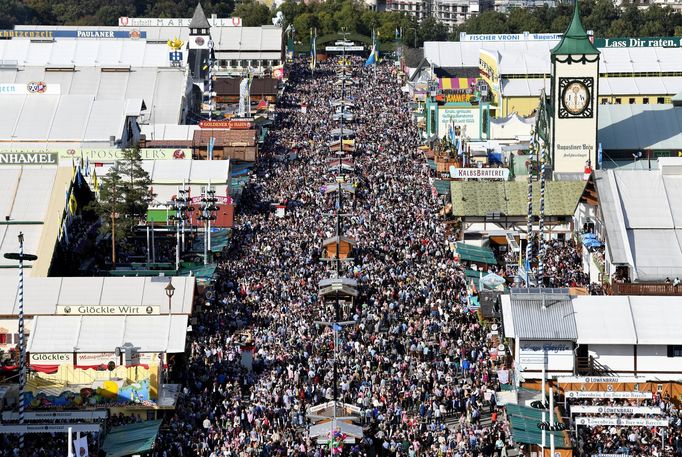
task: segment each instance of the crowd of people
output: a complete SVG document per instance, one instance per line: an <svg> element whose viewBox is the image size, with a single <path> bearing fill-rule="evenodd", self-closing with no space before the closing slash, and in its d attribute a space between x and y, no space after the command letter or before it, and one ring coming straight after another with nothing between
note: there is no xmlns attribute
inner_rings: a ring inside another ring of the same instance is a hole
<svg viewBox="0 0 682 457"><path fill-rule="evenodd" d="M509 427L497 414L498 363L489 356L487 330L465 309L466 287L461 271L446 248L443 225L437 220L438 205L429 188L429 167L418 152L419 136L398 84L397 69L388 63L364 69L361 60L352 57L345 69L351 78L344 87L337 83L338 59L322 62L313 74L304 62L295 62L277 109L278 126L269 133L250 185L244 190L230 251L215 273L215 296L197 316L187 369L179 372L183 389L176 412L155 445L155 456L330 455L329 447L320 445L308 432L307 408L333 400L333 347L338 345L338 400L356 406L364 436L342 448L347 455L436 456L494 456L511 443ZM331 101L343 97L354 104L355 122L345 127L355 130L354 170L345 177L355 193L344 194L342 232L357 241L352 260L343 263L340 275L357 279L359 295L340 319L354 323L341 329L336 343L329 328L314 322L334 320L334 310L319 297L318 282L333 275L330 263L322 261L322 241L335 233L335 195L326 196L324 186L335 181L336 173L329 170L331 130L338 127ZM252 371L242 365L238 340L245 328L252 336L255 349ZM284 218L273 213L273 205L286 205Z"/></svg>
<svg viewBox="0 0 682 457"><path fill-rule="evenodd" d="M682 411L671 400L669 395L658 392L650 399L567 399L568 413L574 405L589 406L618 407L650 407L654 409L658 408L661 413L646 414L639 412L632 414L621 412L611 415L600 413L573 413L572 416L589 417L616 417L620 419L639 418L648 418L666 421L668 426L618 425L579 426L577 435L572 436L574 448L578 455L620 454L633 456L674 457L682 457Z"/></svg>

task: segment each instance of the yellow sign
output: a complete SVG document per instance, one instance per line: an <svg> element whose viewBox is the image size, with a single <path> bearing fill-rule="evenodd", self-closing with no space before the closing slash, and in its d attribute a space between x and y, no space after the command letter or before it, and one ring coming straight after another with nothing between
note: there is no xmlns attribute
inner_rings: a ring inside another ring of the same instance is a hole
<svg viewBox="0 0 682 457"><path fill-rule="evenodd" d="M496 98L500 91L499 61L497 52L493 51L489 51L481 49L479 57L479 71L481 76L491 89Z"/></svg>

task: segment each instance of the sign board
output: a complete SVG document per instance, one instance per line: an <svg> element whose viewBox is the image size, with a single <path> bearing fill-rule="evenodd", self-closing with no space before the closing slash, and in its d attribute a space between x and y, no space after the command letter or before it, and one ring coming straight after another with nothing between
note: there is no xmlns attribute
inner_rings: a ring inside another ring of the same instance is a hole
<svg viewBox="0 0 682 457"><path fill-rule="evenodd" d="M100 432L101 428L98 424L73 424L65 423L63 424L42 424L20 425L0 425L0 434L12 434L35 433L67 433L70 428L72 432L91 433Z"/></svg>
<svg viewBox="0 0 682 457"><path fill-rule="evenodd" d="M604 391L567 391L564 396L568 399L574 398L589 399L649 399L653 398L652 392L626 392Z"/></svg>
<svg viewBox="0 0 682 457"><path fill-rule="evenodd" d="M448 109L438 109L438 136L441 138L448 134L450 126L460 127L462 130L461 136L475 139L479 139L480 123L480 112L478 108L452 108Z"/></svg>
<svg viewBox="0 0 682 457"><path fill-rule="evenodd" d="M598 48L649 48L672 47L677 48L682 46L682 37L640 37L636 38L622 37L617 37L613 38L594 38L593 43Z"/></svg>
<svg viewBox="0 0 682 457"><path fill-rule="evenodd" d="M216 204L228 204L228 205L233 203L232 197L230 196L213 196L216 200ZM196 196L194 196L190 198L191 202L194 203L200 203L203 197L200 195Z"/></svg>
<svg viewBox="0 0 682 457"><path fill-rule="evenodd" d="M61 38L107 39L137 39L141 38L146 39L146 32L136 31L137 30L127 31L105 30L39 30L0 30L0 39L17 38L42 38L46 39Z"/></svg>
<svg viewBox="0 0 682 457"><path fill-rule="evenodd" d="M575 425L594 426L608 426L612 425L621 426L635 426L658 427L668 427L668 419L633 418L600 417L575 417Z"/></svg>
<svg viewBox="0 0 682 457"><path fill-rule="evenodd" d="M0 151L0 165L58 165L58 154L53 152L10 152Z"/></svg>
<svg viewBox="0 0 682 457"><path fill-rule="evenodd" d="M57 305L56 314L61 315L98 315L102 316L109 315L160 315L160 306L118 305L111 306L103 305L94 305L90 306L78 305Z"/></svg>
<svg viewBox="0 0 682 457"><path fill-rule="evenodd" d="M560 40L564 33L531 33L526 31L526 32L515 34L468 34L464 32L460 32L460 41L487 42L537 41Z"/></svg>
<svg viewBox="0 0 682 457"><path fill-rule="evenodd" d="M549 371L558 370L572 370L574 361L573 344L569 341L521 341L519 358L520 364L522 370L542 370L543 366Z"/></svg>
<svg viewBox="0 0 682 457"><path fill-rule="evenodd" d="M658 415L662 414L660 407L636 406L606 406L584 405L575 405L570 408L571 414L579 413L602 414L615 414L634 415L638 414L649 415Z"/></svg>
<svg viewBox="0 0 682 457"><path fill-rule="evenodd" d="M95 420L103 420L107 418L108 414L106 410L94 410L92 411L28 411L24 413L24 419L28 421L53 420L65 421L78 420L86 420L90 421ZM3 421L19 421L19 415L17 412L9 411L4 411L2 414Z"/></svg>
<svg viewBox="0 0 682 457"><path fill-rule="evenodd" d="M74 360L73 357L73 353L30 353L29 364L34 366L37 365L73 365Z"/></svg>
<svg viewBox="0 0 682 457"><path fill-rule="evenodd" d="M118 27L189 27L192 18L142 18L118 17ZM222 18L213 18L211 17L207 19L211 27L242 27L242 20L240 17Z"/></svg>
<svg viewBox="0 0 682 457"><path fill-rule="evenodd" d="M205 129L220 129L243 130L248 130L254 128L254 123L253 119L229 119L227 120L202 120L199 124L200 128Z"/></svg>
<svg viewBox="0 0 682 457"><path fill-rule="evenodd" d="M58 149L49 151L59 153L59 162L63 165L71 166L72 160L86 159L97 162L112 162L123 158L123 150L116 148L72 148L68 149ZM192 158L192 153L191 149L161 148L142 148L140 152L142 160L188 160Z"/></svg>
<svg viewBox="0 0 682 457"><path fill-rule="evenodd" d="M364 51L364 46L326 46L324 51L331 52L343 52L344 50L347 52L360 51Z"/></svg>
<svg viewBox="0 0 682 457"><path fill-rule="evenodd" d="M494 94L499 94L500 90L500 79L498 55L497 52L481 49L479 52L479 70L481 77L489 86Z"/></svg>
<svg viewBox="0 0 682 457"><path fill-rule="evenodd" d="M643 383L647 381L647 378L642 376L626 377L593 376L581 377L568 376L557 378L558 383L606 383L610 384L625 383Z"/></svg>
<svg viewBox="0 0 682 457"><path fill-rule="evenodd" d="M454 179L502 179L507 180L509 176L509 169L505 168L460 168L450 167L450 177Z"/></svg>
<svg viewBox="0 0 682 457"><path fill-rule="evenodd" d="M25 84L0 84L0 95L31 95L33 94L40 95L44 94L49 95L59 95L61 92L59 84L48 84L43 81L31 81Z"/></svg>

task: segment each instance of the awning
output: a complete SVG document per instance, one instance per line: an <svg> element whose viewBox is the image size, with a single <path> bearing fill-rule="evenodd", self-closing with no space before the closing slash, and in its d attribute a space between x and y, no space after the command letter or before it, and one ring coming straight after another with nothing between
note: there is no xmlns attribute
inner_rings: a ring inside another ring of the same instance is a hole
<svg viewBox="0 0 682 457"><path fill-rule="evenodd" d="M118 457L144 453L151 450L159 431L162 421L160 420L149 421L113 427L104 440L102 448L106 453L107 457Z"/></svg>
<svg viewBox="0 0 682 457"><path fill-rule="evenodd" d="M505 407L512 429L512 434L513 440L517 443L521 443L539 445L542 443L542 432L538 427L538 423L542 421L542 410L511 404L507 404ZM557 448L570 448L570 444L565 439L565 433L558 431L553 432L547 431L546 442L549 442L549 437L552 433L555 438L555 444Z"/></svg>
<svg viewBox="0 0 682 457"><path fill-rule="evenodd" d="M493 252L489 249L465 244L458 242L457 245L456 250L460 257L460 260L476 263L482 263L492 265L496 265L497 261Z"/></svg>

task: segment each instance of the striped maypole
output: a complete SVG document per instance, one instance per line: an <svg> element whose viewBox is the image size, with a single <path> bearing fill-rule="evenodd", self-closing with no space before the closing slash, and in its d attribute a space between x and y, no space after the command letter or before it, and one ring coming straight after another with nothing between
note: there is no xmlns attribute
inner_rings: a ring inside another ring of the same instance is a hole
<svg viewBox="0 0 682 457"><path fill-rule="evenodd" d="M544 257L545 251L544 228L545 189L546 183L545 174L546 168L545 152L544 147L540 149L539 144L536 144L539 150L540 156L540 203L539 226L539 241L538 264L538 282L539 286L542 286L544 279Z"/></svg>
<svg viewBox="0 0 682 457"><path fill-rule="evenodd" d="M532 225L533 187L533 168L532 159L534 152L534 144L531 140L529 147L529 154L528 185L527 233L526 259L529 266L532 253ZM530 272L526 270L526 277L529 277ZM528 281L525 287L529 287Z"/></svg>
<svg viewBox="0 0 682 457"><path fill-rule="evenodd" d="M22 231L19 235L19 245L20 249L19 256L19 283L18 287L19 301L19 338L20 354L19 367L20 371L19 376L19 424L24 426L25 412L25 390L26 380L25 361L26 355L24 311L24 236ZM25 434L22 430L20 434L19 449L20 447L20 455L23 451L25 442Z"/></svg>

